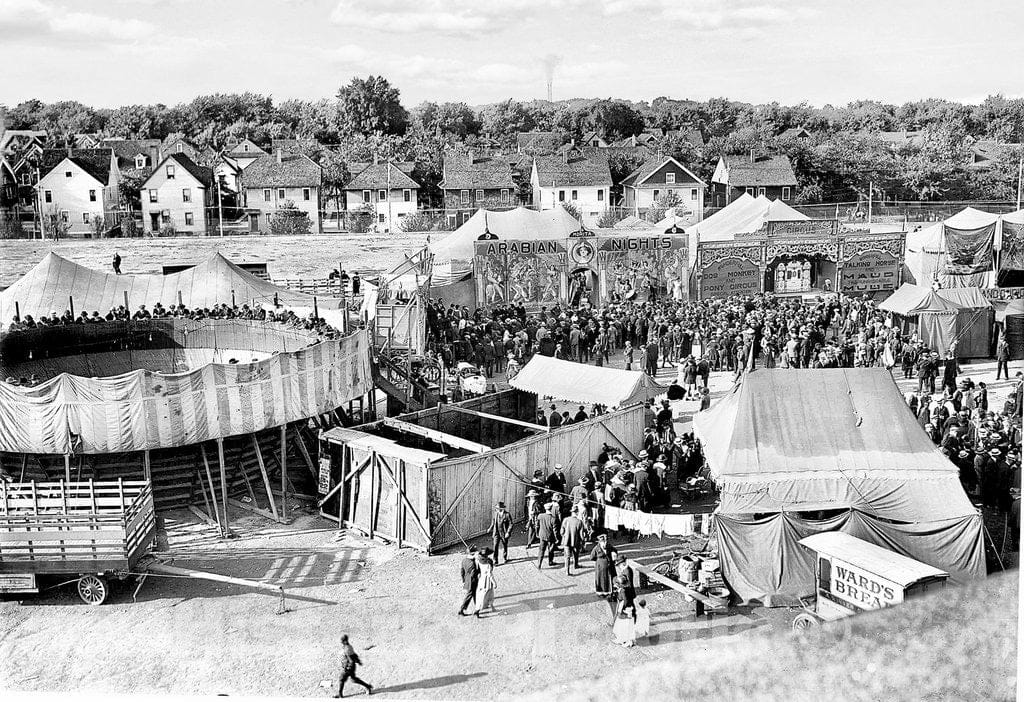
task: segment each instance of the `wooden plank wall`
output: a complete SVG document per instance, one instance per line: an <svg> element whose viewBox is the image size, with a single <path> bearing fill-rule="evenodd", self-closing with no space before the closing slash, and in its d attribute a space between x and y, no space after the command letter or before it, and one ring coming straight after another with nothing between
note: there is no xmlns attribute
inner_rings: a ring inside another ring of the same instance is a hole
<svg viewBox="0 0 1024 702"><path fill-rule="evenodd" d="M644 410L641 404L547 433L537 435L487 453L437 463L429 467L427 492L429 520L432 532L431 551L440 550L485 533L489 526L492 511L498 500L503 500L517 522L525 518L525 487L519 478L529 479L537 468L548 474L556 463L563 463L570 488L586 471L590 460L596 458L604 442L617 446L620 441L632 450L639 450L644 428Z"/></svg>

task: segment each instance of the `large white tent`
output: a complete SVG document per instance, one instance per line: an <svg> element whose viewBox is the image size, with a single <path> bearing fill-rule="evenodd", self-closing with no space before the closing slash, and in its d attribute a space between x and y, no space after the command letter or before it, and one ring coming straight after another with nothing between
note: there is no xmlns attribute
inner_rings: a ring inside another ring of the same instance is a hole
<svg viewBox="0 0 1024 702"><path fill-rule="evenodd" d="M521 207L508 211L479 210L461 226L449 235L428 245L434 257L434 274L452 279L472 270L475 242L486 236L497 239L564 240L581 229L581 223L560 207L550 210L535 211Z"/></svg>
<svg viewBox="0 0 1024 702"><path fill-rule="evenodd" d="M642 371L629 371L608 367L600 367L558 359L537 354L526 365L509 383L513 388L570 402L599 403L612 407L623 407L654 398L664 393L666 389Z"/></svg>
<svg viewBox="0 0 1024 702"><path fill-rule="evenodd" d="M686 229L689 247L690 269L695 265L699 242L733 241L737 234L749 234L757 231L770 221L808 220L809 218L780 200L773 201L762 195L755 198L745 192L730 204L694 225Z"/></svg>

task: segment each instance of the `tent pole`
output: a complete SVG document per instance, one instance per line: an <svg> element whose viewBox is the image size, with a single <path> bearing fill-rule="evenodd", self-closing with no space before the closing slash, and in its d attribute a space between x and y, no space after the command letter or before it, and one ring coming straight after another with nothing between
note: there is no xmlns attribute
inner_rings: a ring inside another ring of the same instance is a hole
<svg viewBox="0 0 1024 702"><path fill-rule="evenodd" d="M218 457L221 485L222 510L223 516L223 524L221 528L222 534L226 537L228 533L229 516L228 511L228 489L226 471L224 445L224 440L221 436L217 438Z"/></svg>
<svg viewBox="0 0 1024 702"><path fill-rule="evenodd" d="M282 424L280 432L281 472L281 515L282 519L287 519L287 485L288 481L287 476L287 424Z"/></svg>
<svg viewBox="0 0 1024 702"><path fill-rule="evenodd" d="M274 499L269 478L260 446L255 432L251 437L254 447L258 466L263 480L271 510L276 521L281 521Z"/></svg>

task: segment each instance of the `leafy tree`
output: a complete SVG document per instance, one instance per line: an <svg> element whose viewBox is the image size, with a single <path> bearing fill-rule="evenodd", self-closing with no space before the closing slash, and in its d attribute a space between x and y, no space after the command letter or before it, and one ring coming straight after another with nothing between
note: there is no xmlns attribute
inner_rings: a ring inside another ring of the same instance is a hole
<svg viewBox="0 0 1024 702"><path fill-rule="evenodd" d="M482 130L507 146L514 144L517 132L533 131L538 126L535 117L522 103L509 99L510 100L486 107L481 114Z"/></svg>
<svg viewBox="0 0 1024 702"><path fill-rule="evenodd" d="M59 144L69 144L73 135L81 133L96 133L103 127L103 119L95 109L74 101L63 101L45 105L38 114L34 128L46 130L50 139Z"/></svg>
<svg viewBox="0 0 1024 702"><path fill-rule="evenodd" d="M45 239L46 234L55 241L58 241L66 236L71 227L70 223L64 219L56 205L52 205L43 216L43 234Z"/></svg>
<svg viewBox="0 0 1024 702"><path fill-rule="evenodd" d="M350 84L341 88L337 95L339 103L339 116L342 133L367 135L377 133L388 135L400 135L406 132L409 121L408 113L399 101L399 91L391 86L385 78L370 75L367 79L353 78Z"/></svg>
<svg viewBox="0 0 1024 702"><path fill-rule="evenodd" d="M568 201L560 203L560 204L563 209L571 216L578 221L582 221L582 217L581 212L579 208L575 203Z"/></svg>
<svg viewBox="0 0 1024 702"><path fill-rule="evenodd" d="M312 232L312 223L307 213L298 209L292 201L286 200L273 214L270 221L271 233L275 235L306 235Z"/></svg>
<svg viewBox="0 0 1024 702"><path fill-rule="evenodd" d="M659 197L647 211L645 217L648 221L656 223L665 218L670 210L682 204L681 200L674 190L669 190L666 194Z"/></svg>
<svg viewBox="0 0 1024 702"><path fill-rule="evenodd" d="M482 124L475 112L466 104L462 102L455 103L447 102L439 104L432 102L423 102L414 111L414 117L421 127L424 133L438 137L445 135L450 135L462 140L472 134L479 134Z"/></svg>
<svg viewBox="0 0 1024 702"><path fill-rule="evenodd" d="M603 100L589 110L588 121L588 127L595 130L605 139L609 141L618 140L641 133L645 127L643 115L631 105L622 101Z"/></svg>

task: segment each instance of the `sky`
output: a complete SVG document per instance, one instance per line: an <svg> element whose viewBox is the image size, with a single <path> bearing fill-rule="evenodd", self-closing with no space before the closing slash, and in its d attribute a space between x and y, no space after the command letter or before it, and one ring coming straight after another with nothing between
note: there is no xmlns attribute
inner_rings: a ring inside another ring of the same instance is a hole
<svg viewBox="0 0 1024 702"><path fill-rule="evenodd" d="M1017 0L928 1L852 0L311 0L0 0L0 103L13 105L25 99L76 100L99 108L141 103L176 104L207 93L252 91L279 99L331 97L354 76L383 75L398 89L407 108L426 100L484 104L509 98L527 100L546 96L546 65L553 65L554 99L607 97L649 101L659 96L704 100L715 96L744 101L843 105L858 98L897 103L931 97L977 103L990 94L1024 97L1024 3Z"/></svg>

